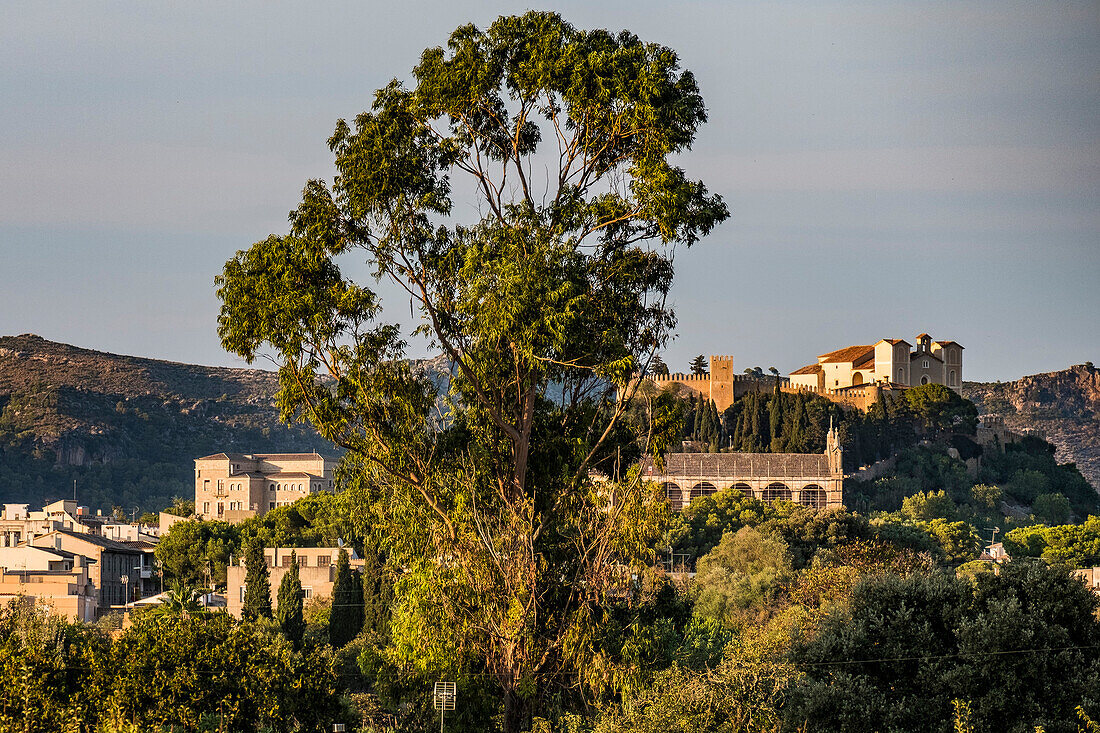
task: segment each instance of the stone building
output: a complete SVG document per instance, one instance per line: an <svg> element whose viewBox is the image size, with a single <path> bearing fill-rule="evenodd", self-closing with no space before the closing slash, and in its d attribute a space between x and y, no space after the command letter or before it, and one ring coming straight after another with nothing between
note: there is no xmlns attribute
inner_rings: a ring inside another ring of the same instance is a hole
<svg viewBox="0 0 1100 733"><path fill-rule="evenodd" d="M769 392L774 389L777 379L781 385L788 381L785 377L760 376L752 374L734 374L733 357L729 355L711 355L710 360L710 371L703 374L672 373L667 375L653 374L646 377L660 389L664 389L674 385L678 385L714 402L719 413L723 412L736 399L749 392Z"/></svg>
<svg viewBox="0 0 1100 733"><path fill-rule="evenodd" d="M251 454L221 453L195 459L195 512L198 517L205 520L216 519L236 523L253 516L259 516L274 508L288 504L312 493L332 490L335 461L314 452L302 454Z"/></svg>
<svg viewBox="0 0 1100 733"><path fill-rule="evenodd" d="M917 335L915 349L906 341L899 339L883 339L871 345L850 346L820 355L817 362L793 371L789 377L791 387L819 393L836 392L866 385L874 385L884 388L904 388L931 383L943 385L960 392L962 383L962 346L953 341L933 341L927 333Z"/></svg>
<svg viewBox="0 0 1100 733"><path fill-rule="evenodd" d="M347 550L349 555L349 564L353 571L362 568L364 562L351 547L323 547L319 548L264 548L264 554L269 570L272 610L277 607L278 588L292 561L292 552L299 569L299 576L306 602L313 598L327 598L331 596L335 580L336 565L341 548ZM240 619L242 612L245 592L246 564L236 557L227 568L227 611Z"/></svg>
<svg viewBox="0 0 1100 733"><path fill-rule="evenodd" d="M842 452L837 432L834 427L828 433L826 451L820 454L742 453L669 453L664 458L664 468L658 468L652 459L646 459L641 466L644 478L660 485L674 510L681 510L694 498L729 488L737 489L746 495L766 501L785 500L816 508L838 507L843 505L843 483Z"/></svg>

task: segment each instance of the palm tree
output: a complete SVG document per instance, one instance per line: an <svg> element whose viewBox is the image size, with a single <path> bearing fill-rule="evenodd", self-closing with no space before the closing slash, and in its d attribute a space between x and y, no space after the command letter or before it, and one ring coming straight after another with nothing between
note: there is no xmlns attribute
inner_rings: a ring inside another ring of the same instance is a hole
<svg viewBox="0 0 1100 733"><path fill-rule="evenodd" d="M156 615L175 616L199 616L208 614L209 610L201 604L201 599L207 590L185 585L182 581L174 581L171 585L171 589L165 594L164 601L149 612Z"/></svg>

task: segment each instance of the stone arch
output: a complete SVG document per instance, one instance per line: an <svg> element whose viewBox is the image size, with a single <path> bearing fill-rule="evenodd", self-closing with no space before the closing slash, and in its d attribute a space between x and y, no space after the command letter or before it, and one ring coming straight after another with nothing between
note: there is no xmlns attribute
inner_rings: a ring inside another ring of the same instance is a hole
<svg viewBox="0 0 1100 733"><path fill-rule="evenodd" d="M666 481L661 484L661 489L672 510L677 511L681 510L684 505L682 491L679 485L673 482Z"/></svg>
<svg viewBox="0 0 1100 733"><path fill-rule="evenodd" d="M772 482L763 490L762 497L763 501L770 502L777 500L791 501L792 497L792 493L789 487L783 483L779 482Z"/></svg>
<svg viewBox="0 0 1100 733"><path fill-rule="evenodd" d="M801 489L799 499L799 503L812 508L819 509L824 508L827 503L827 495L823 488L815 484L810 484Z"/></svg>
<svg viewBox="0 0 1100 733"><path fill-rule="evenodd" d="M904 379L904 370L900 366L897 370L897 377L896 381L900 384L904 384L907 380Z"/></svg>
<svg viewBox="0 0 1100 733"><path fill-rule="evenodd" d="M753 492L751 487L749 484L742 482L737 482L731 486L731 488L740 492L745 496L751 498L753 497Z"/></svg>
<svg viewBox="0 0 1100 733"><path fill-rule="evenodd" d="M929 383L929 379L928 376L922 376L920 381L921 385L925 385Z"/></svg>
<svg viewBox="0 0 1100 733"><path fill-rule="evenodd" d="M852 382L853 386L862 385L864 382L864 378L861 372L854 372L852 376Z"/></svg>
<svg viewBox="0 0 1100 733"><path fill-rule="evenodd" d="M713 494L717 492L717 489L715 485L709 482L704 481L696 484L691 488L690 495L690 499Z"/></svg>
<svg viewBox="0 0 1100 733"><path fill-rule="evenodd" d="M957 386L957 382L956 371L952 369L949 371L948 382L948 386L953 386L951 387Z"/></svg>

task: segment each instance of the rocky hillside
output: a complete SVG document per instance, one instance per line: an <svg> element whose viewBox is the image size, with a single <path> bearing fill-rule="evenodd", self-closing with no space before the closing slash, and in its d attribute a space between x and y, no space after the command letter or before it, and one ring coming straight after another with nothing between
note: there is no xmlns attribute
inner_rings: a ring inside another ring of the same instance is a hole
<svg viewBox="0 0 1100 733"><path fill-rule="evenodd" d="M1003 416L1008 427L1015 430L1030 429L1036 430L1057 447L1056 458L1061 462L1074 462L1094 487L1100 487L1100 372L1090 362L1060 371L1027 376L1011 382L982 383L964 382L963 394L977 404L980 414L998 414Z"/></svg>
<svg viewBox="0 0 1100 733"><path fill-rule="evenodd" d="M38 502L72 494L75 479L80 503L109 510L112 506L158 508L175 496L187 497L193 493L192 473L194 457L224 450L247 452L306 451L334 452L311 430L303 426L288 427L279 423L273 397L278 388L276 374L265 370L214 368L104 353L48 341L32 334L0 339L0 502Z"/></svg>

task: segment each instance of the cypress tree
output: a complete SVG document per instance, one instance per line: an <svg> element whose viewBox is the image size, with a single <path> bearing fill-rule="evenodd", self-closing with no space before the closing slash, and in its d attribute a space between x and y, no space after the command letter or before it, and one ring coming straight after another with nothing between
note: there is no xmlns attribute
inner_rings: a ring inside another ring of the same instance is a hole
<svg viewBox="0 0 1100 733"><path fill-rule="evenodd" d="M784 442L782 433L783 423L782 395L777 390L771 397L769 401L769 423L771 439L770 442L770 448L771 452L783 452Z"/></svg>
<svg viewBox="0 0 1100 733"><path fill-rule="evenodd" d="M791 428L788 447L792 452L805 452L805 434L806 412L804 395L800 394L794 395L793 414L791 420Z"/></svg>
<svg viewBox="0 0 1100 733"><path fill-rule="evenodd" d="M341 548L337 563L332 598L332 606L329 623L329 636L331 645L335 648L341 648L358 635L363 622L363 598L361 588L355 580L358 574L351 571L347 551Z"/></svg>
<svg viewBox="0 0 1100 733"><path fill-rule="evenodd" d="M694 391L689 396L687 409L685 413L684 435L686 439L693 440L695 435L696 415L696 401Z"/></svg>
<svg viewBox="0 0 1100 733"><path fill-rule="evenodd" d="M305 631L305 625L303 607L303 592L300 580L296 553L291 554L291 565L283 576L278 593L276 617L284 635L296 648L300 647Z"/></svg>
<svg viewBox="0 0 1100 733"><path fill-rule="evenodd" d="M721 419L717 410L716 403L710 399L708 407L711 425L711 432L709 438L711 448L711 452L717 452L721 436Z"/></svg>
<svg viewBox="0 0 1100 733"><path fill-rule="evenodd" d="M364 604L363 628L384 636L388 635L389 629L390 609L393 596L393 588L386 574L382 557L367 550L362 577L362 588Z"/></svg>
<svg viewBox="0 0 1100 733"><path fill-rule="evenodd" d="M706 414L706 407L701 395L700 395L696 403L695 416L694 415L695 420L693 428L693 440L701 440L702 438L703 421Z"/></svg>
<svg viewBox="0 0 1100 733"><path fill-rule="evenodd" d="M254 539L247 544L245 557L246 573L245 584L246 588L242 611L242 617L247 620L254 621L260 618L272 618L272 612L270 590L270 576L262 545L258 539Z"/></svg>

